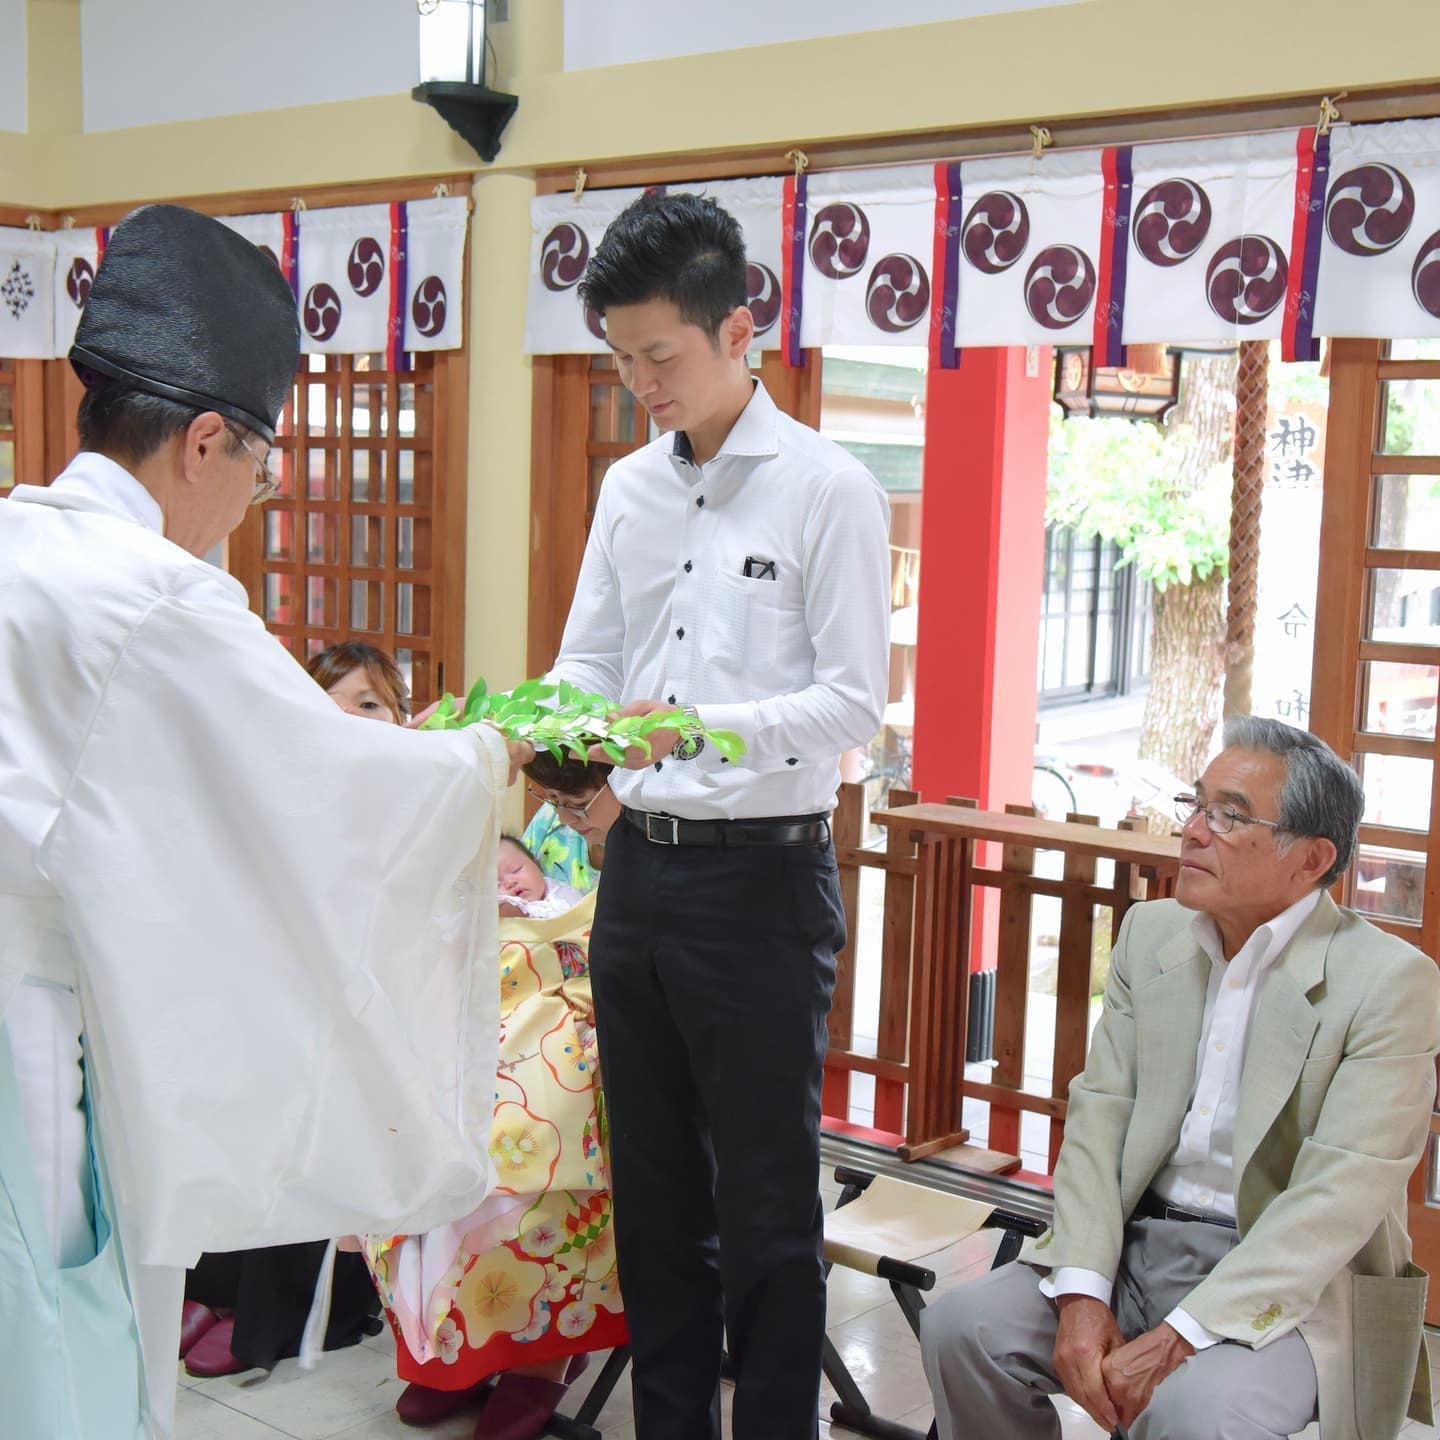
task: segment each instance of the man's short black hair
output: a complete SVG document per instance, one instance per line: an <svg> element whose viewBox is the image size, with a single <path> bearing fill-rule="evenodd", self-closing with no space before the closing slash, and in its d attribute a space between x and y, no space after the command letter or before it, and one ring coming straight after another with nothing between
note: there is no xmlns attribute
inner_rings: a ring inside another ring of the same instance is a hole
<svg viewBox="0 0 1440 1440"><path fill-rule="evenodd" d="M177 434L187 429L204 411L199 408L136 390L118 382L102 381L85 390L77 414L78 439L82 450L104 453L135 464L141 464ZM232 430L227 426L226 447L232 455L242 448Z"/></svg>
<svg viewBox="0 0 1440 1440"><path fill-rule="evenodd" d="M632 203L609 225L587 268L578 290L582 303L603 316L609 307L636 304L658 299L673 302L685 323L697 325L714 339L727 315L748 301L747 268L743 233L738 222L712 199L685 192L643 195Z"/></svg>

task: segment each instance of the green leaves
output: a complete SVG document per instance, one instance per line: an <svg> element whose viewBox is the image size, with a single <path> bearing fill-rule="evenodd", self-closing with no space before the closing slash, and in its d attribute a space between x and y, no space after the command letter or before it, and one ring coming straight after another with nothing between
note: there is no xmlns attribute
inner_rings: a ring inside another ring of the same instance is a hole
<svg viewBox="0 0 1440 1440"><path fill-rule="evenodd" d="M527 680L509 692L490 692L483 677L472 686L462 708L448 692L433 714L421 725L422 729L456 729L484 721L493 725L512 741L527 741L560 761L567 756L587 762L590 747L598 745L614 764L624 765L627 749L638 749L648 761L653 751L647 736L659 729L677 730L685 741L698 736L708 741L725 758L733 763L745 754L745 742L735 731L707 728L702 721L679 710L660 710L644 715L619 715L615 703L602 695L587 693L564 679L554 686L538 679Z"/></svg>

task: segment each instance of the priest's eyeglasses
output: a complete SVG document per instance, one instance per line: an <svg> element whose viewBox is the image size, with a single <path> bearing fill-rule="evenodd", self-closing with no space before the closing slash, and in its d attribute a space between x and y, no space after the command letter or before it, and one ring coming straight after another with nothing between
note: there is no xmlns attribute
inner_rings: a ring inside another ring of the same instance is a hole
<svg viewBox="0 0 1440 1440"><path fill-rule="evenodd" d="M239 430L227 423L226 429L257 466L258 477L254 483L254 492L250 502L251 506L260 504L276 495L280 488L280 481L270 469L270 455L260 456L253 450Z"/></svg>
<svg viewBox="0 0 1440 1440"><path fill-rule="evenodd" d="M593 806L608 789L608 785L604 785L582 806L566 804L551 800L532 786L527 784L526 789L531 796L543 804L549 804L557 813L583 820L588 819L588 813Z"/></svg>
<svg viewBox="0 0 1440 1440"><path fill-rule="evenodd" d="M1278 823L1243 813L1231 805L1217 801L1202 803L1193 793L1174 796L1175 814L1183 826L1197 815L1203 815L1207 827L1211 833L1223 835L1229 834L1237 823L1248 825L1261 825L1278 830L1282 828Z"/></svg>

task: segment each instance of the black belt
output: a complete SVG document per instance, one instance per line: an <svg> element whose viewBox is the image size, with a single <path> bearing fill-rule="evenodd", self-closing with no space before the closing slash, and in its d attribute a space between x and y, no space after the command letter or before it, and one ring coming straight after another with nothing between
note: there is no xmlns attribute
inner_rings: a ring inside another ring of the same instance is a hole
<svg viewBox="0 0 1440 1440"><path fill-rule="evenodd" d="M781 846L825 842L830 838L829 821L824 815L816 815L726 820L692 820L621 807L624 818L648 840L655 844L689 846Z"/></svg>
<svg viewBox="0 0 1440 1440"><path fill-rule="evenodd" d="M1232 1219L1191 1211L1170 1204L1148 1189L1142 1196L1133 1213L1134 1217L1160 1219L1183 1222L1200 1222L1232 1229L1237 1229L1237 1222Z"/></svg>

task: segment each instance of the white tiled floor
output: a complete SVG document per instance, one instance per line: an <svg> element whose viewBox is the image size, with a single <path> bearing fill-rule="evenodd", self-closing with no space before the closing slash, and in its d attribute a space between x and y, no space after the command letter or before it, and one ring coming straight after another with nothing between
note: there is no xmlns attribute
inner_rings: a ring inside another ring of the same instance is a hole
<svg viewBox="0 0 1440 1440"><path fill-rule="evenodd" d="M314 1372L302 1375L295 1361L282 1362L273 1372L256 1372L196 1382L181 1369L177 1411L177 1440L402 1440L469 1440L475 1423L474 1412L418 1431L401 1423L392 1408L403 1387L395 1376L393 1342L387 1332L354 1348L325 1356ZM884 1281L839 1269L832 1274L829 1295L829 1333L876 1412L925 1431L933 1416L917 1346ZM989 1230L925 1260L937 1275L936 1295L988 1268L998 1236ZM617 1386L598 1423L607 1440L634 1440L628 1377ZM1057 1403L1065 1440L1104 1440L1103 1432L1063 1396ZM827 1423L834 1390L822 1384L821 1436L845 1437L854 1433ZM1410 1422L1402 1433L1403 1440L1440 1439L1440 1430ZM593 1365L564 1409L574 1409L599 1365ZM728 1434L729 1386L721 1390ZM827 1205L834 1199L835 1185L826 1178ZM1432 1336L1432 1352L1440 1358L1440 1336ZM1304 1431L1305 1440L1314 1440L1319 1426Z"/></svg>

